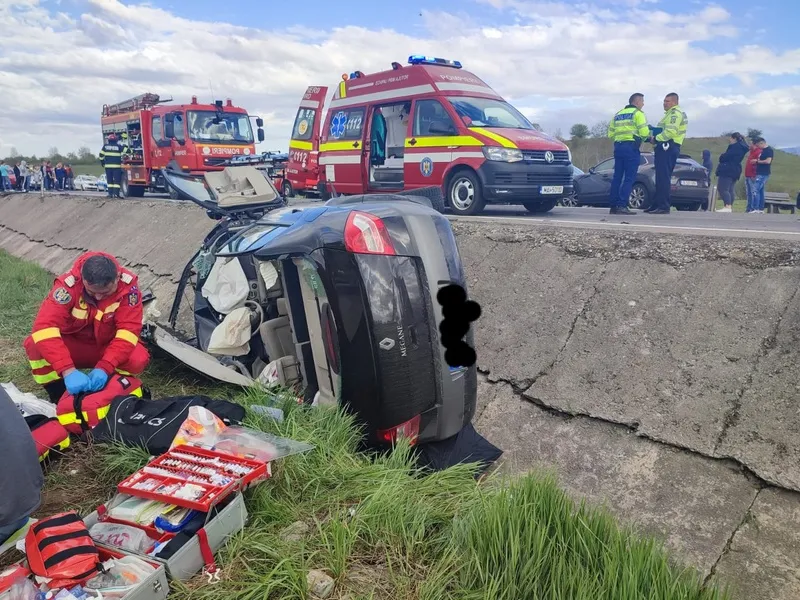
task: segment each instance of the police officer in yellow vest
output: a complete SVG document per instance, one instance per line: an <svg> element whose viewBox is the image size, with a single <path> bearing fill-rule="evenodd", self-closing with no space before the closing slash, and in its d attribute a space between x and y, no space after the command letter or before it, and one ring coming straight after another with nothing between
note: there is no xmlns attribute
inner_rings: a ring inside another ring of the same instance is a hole
<svg viewBox="0 0 800 600"><path fill-rule="evenodd" d="M652 128L650 141L655 147L656 190L653 205L644 212L652 214L669 214L671 210L670 196L672 175L686 135L688 124L688 118L685 112L679 107L679 95L673 92L666 95L663 103L665 114L656 128Z"/></svg>
<svg viewBox="0 0 800 600"><path fill-rule="evenodd" d="M635 93L630 96L628 105L614 115L609 125L608 132L608 137L614 141L614 172L610 194L610 214L632 215L636 213L628 209L629 198L636 178L640 161L640 148L641 142L649 137L650 132L645 115L642 111L644 104L644 95L640 93Z"/></svg>
<svg viewBox="0 0 800 600"><path fill-rule="evenodd" d="M129 153L129 148L117 142L115 133L110 133L107 138L107 142L100 151L99 157L105 169L108 189L108 196L111 198L120 198L120 189L122 174L122 158Z"/></svg>

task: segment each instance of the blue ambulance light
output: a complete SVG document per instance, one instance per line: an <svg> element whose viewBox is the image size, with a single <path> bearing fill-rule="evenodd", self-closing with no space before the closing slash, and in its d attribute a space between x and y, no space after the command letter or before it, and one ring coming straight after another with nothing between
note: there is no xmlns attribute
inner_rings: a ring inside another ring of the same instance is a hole
<svg viewBox="0 0 800 600"><path fill-rule="evenodd" d="M423 55L409 55L408 63L412 65L418 65L422 64L431 65L446 66L459 69L462 68L460 61L456 61L445 59L425 56Z"/></svg>

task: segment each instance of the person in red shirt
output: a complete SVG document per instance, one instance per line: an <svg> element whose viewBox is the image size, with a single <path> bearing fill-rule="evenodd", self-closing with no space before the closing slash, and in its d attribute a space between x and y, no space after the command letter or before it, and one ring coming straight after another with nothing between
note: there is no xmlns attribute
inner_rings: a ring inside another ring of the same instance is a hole
<svg viewBox="0 0 800 600"><path fill-rule="evenodd" d="M760 158L761 149L754 140L751 140L750 148L745 167L745 179L747 199L747 205L746 212L749 213L754 210L757 203L757 199L755 195L755 184L757 165L756 161Z"/></svg>
<svg viewBox="0 0 800 600"><path fill-rule="evenodd" d="M51 401L56 403L66 390L71 394L100 391L115 371L124 375L137 375L144 371L150 359L149 353L139 340L143 324L143 311L137 276L119 265L112 255L100 252L87 252L76 260L70 272L58 277L40 308L34 321L31 334L23 343L36 382L44 387ZM92 369L88 376L79 369Z"/></svg>

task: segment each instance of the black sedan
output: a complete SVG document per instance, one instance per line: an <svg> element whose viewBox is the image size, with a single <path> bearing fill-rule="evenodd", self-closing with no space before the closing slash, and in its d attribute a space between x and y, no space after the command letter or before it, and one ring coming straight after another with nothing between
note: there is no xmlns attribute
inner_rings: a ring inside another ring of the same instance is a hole
<svg viewBox="0 0 800 600"><path fill-rule="evenodd" d="M679 210L706 210L708 206L708 177L706 169L687 155L681 155L676 164L671 182L671 204ZM574 180L575 197L573 201L575 205L608 206L610 201L610 190L614 172L614 157L601 162L582 175L576 174ZM654 156L652 152L641 154L637 177L629 199L629 207L637 209L649 206L655 193L655 171Z"/></svg>

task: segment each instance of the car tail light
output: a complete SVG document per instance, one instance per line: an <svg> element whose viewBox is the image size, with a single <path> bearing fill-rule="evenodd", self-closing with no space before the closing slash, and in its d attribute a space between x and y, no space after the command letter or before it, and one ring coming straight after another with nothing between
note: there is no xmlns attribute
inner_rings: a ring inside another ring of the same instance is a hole
<svg viewBox="0 0 800 600"><path fill-rule="evenodd" d="M415 444L419 435L421 419L421 415L417 415L410 420L388 429L378 431L378 436L381 441L388 443L393 443L402 438L409 438L411 446Z"/></svg>
<svg viewBox="0 0 800 600"><path fill-rule="evenodd" d="M396 255L395 251L385 225L381 219L365 212L353 211L349 216L346 223L344 235L346 248L349 252L365 254Z"/></svg>

